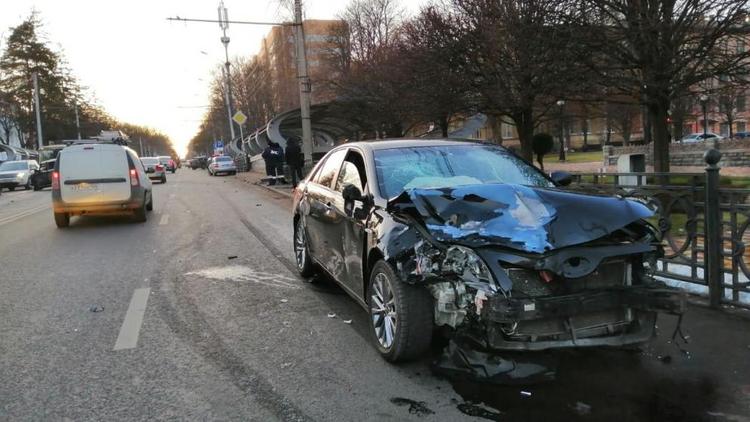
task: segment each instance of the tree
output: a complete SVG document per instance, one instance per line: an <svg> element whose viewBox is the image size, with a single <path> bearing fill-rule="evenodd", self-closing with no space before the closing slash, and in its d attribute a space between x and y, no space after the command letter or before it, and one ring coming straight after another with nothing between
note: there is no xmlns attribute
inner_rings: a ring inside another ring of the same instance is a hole
<svg viewBox="0 0 750 422"><path fill-rule="evenodd" d="M633 121L640 115L640 107L636 101L625 98L612 98L606 102L605 108L607 124L608 129L613 130L621 135L624 146L629 146L633 128ZM607 139L607 144L610 144L610 139ZM612 132L608 131L608 138Z"/></svg>
<svg viewBox="0 0 750 422"><path fill-rule="evenodd" d="M573 25L581 28L580 33L585 35L580 44L589 52L589 63L605 84L625 94L639 98L646 108L653 134L654 168L657 172L669 172L669 145L668 114L672 102L696 85L717 75L735 76L743 73L746 60L750 55L745 49L733 48L736 44L745 42L747 37L746 17L748 2L744 0L716 0L686 1L664 0L582 0Z"/></svg>
<svg viewBox="0 0 750 422"><path fill-rule="evenodd" d="M734 123L738 117L738 113L745 111L746 92L744 86L739 85L732 83L728 83L719 89L718 93L718 112L722 117L723 123L728 126L729 139L734 137Z"/></svg>
<svg viewBox="0 0 750 422"><path fill-rule="evenodd" d="M443 137L447 137L450 121L456 114L470 111L474 104L474 97L471 85L471 77L463 66L461 58L465 50L461 35L456 30L456 25L450 21L451 16L434 6L429 6L421 10L418 16L405 22L401 29L401 36L397 42L397 50L401 57L400 70L407 78L404 94L415 112L415 117L420 120L434 122L440 129Z"/></svg>
<svg viewBox="0 0 750 422"><path fill-rule="evenodd" d="M20 138L20 128L18 123L19 115L18 116L19 106L16 104L11 96L0 93L0 143L9 145L14 133L19 137L19 141L23 141Z"/></svg>
<svg viewBox="0 0 750 422"><path fill-rule="evenodd" d="M553 150L554 144L554 138L550 134L544 133L538 133L533 136L532 145L533 151L537 158L541 170L544 171L543 160L544 156Z"/></svg>
<svg viewBox="0 0 750 422"><path fill-rule="evenodd" d="M468 74L480 96L480 109L485 113L507 116L515 124L521 144L521 155L531 161L533 151L532 138L535 129L549 112L556 110L555 102L562 98L576 98L586 85L585 70L578 67L579 61L570 47L574 33L579 29L563 24L563 18L571 6L570 2L563 0L452 0L452 7L458 32L464 34L465 64Z"/></svg>

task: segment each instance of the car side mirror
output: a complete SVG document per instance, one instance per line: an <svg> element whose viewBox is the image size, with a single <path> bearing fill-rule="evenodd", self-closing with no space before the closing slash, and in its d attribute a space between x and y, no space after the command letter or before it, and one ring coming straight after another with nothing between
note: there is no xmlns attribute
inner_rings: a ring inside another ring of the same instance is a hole
<svg viewBox="0 0 750 422"><path fill-rule="evenodd" d="M362 200L363 198L361 190L356 186L352 184L348 184L343 187L342 195L345 202L352 202L356 200Z"/></svg>
<svg viewBox="0 0 750 422"><path fill-rule="evenodd" d="M571 184L573 180L573 176L569 173L564 171L553 171L550 176L553 182L558 186L567 186Z"/></svg>

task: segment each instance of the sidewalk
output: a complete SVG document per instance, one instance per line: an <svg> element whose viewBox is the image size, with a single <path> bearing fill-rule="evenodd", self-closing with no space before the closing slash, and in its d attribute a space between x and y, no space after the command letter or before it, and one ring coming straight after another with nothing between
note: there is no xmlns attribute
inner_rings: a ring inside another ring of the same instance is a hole
<svg viewBox="0 0 750 422"><path fill-rule="evenodd" d="M598 173L604 167L601 161L592 162L574 163L569 163L554 161L544 162L545 172L558 171L562 171L584 173ZM720 174L723 176L750 176L750 168L746 167L721 167ZM705 172L705 166L671 166L670 172L675 173L701 173ZM607 173L617 173L617 166L611 165L606 167ZM647 166L646 171L653 172L653 166Z"/></svg>
<svg viewBox="0 0 750 422"><path fill-rule="evenodd" d="M292 192L293 188L291 184L278 184L271 186L262 180L266 176L260 173L252 171L248 172L237 173L237 178L243 181L243 182L255 185L267 190L287 197L291 199L292 197Z"/></svg>

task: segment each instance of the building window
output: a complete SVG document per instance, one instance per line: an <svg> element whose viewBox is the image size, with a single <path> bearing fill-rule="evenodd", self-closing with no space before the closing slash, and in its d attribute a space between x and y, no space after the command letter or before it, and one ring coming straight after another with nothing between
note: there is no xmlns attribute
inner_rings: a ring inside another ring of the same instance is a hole
<svg viewBox="0 0 750 422"><path fill-rule="evenodd" d="M514 136L513 129L513 125L506 123L502 123L502 136L504 139L513 138Z"/></svg>
<svg viewBox="0 0 750 422"><path fill-rule="evenodd" d="M745 132L746 130L746 123L744 122L737 122L736 125L736 132Z"/></svg>
<svg viewBox="0 0 750 422"><path fill-rule="evenodd" d="M744 92L743 92L738 95L738 96L736 100L736 108L738 112L744 112L746 109L746 97Z"/></svg>

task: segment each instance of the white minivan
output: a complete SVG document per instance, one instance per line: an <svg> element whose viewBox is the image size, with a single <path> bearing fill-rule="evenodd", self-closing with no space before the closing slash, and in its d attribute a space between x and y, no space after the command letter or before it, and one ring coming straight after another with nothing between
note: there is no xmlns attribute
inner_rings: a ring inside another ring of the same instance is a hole
<svg viewBox="0 0 750 422"><path fill-rule="evenodd" d="M137 221L144 222L147 218L147 212L153 209L152 186L136 153L130 148L118 144L97 142L76 144L67 147L60 151L52 177L52 196L55 224L60 228L69 226L70 217L74 215L95 214L131 213Z"/></svg>

